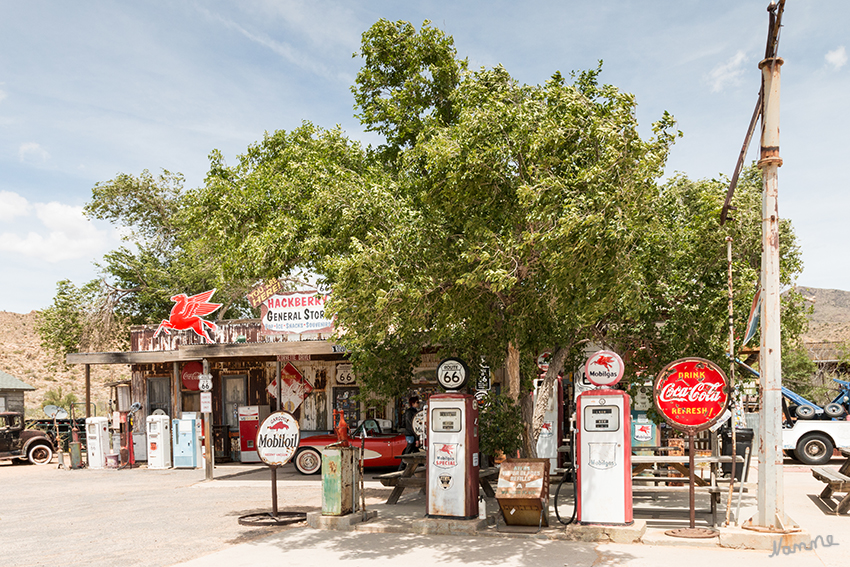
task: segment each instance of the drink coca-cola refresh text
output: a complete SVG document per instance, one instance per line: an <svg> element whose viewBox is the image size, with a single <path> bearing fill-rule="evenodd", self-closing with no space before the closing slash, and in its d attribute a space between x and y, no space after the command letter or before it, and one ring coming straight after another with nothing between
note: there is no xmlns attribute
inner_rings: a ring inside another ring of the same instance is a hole
<svg viewBox="0 0 850 567"><path fill-rule="evenodd" d="M655 403L658 410L669 424L677 429L691 429L700 430L709 427L718 420L728 405L728 382L722 370L708 360L694 357L678 360L666 366L657 377L654 390Z"/></svg>

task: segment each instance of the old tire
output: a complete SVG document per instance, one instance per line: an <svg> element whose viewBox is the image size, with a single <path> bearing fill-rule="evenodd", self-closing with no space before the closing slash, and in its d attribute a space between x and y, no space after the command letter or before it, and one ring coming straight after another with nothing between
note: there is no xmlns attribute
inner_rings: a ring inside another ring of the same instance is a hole
<svg viewBox="0 0 850 567"><path fill-rule="evenodd" d="M796 416L800 419L809 420L813 419L815 416L815 409L813 406L804 404L797 407L795 411Z"/></svg>
<svg viewBox="0 0 850 567"><path fill-rule="evenodd" d="M293 459L296 470L300 473L306 475L310 475L319 473L321 466L321 455L315 448L303 448L298 450Z"/></svg>
<svg viewBox="0 0 850 567"><path fill-rule="evenodd" d="M844 416L846 412L844 407L840 404L836 403L829 403L824 407L824 411L828 417L833 418L839 418Z"/></svg>
<svg viewBox="0 0 850 567"><path fill-rule="evenodd" d="M35 465L47 465L52 461L53 455L53 449L47 445L41 444L37 444L29 448L27 455L29 462Z"/></svg>
<svg viewBox="0 0 850 567"><path fill-rule="evenodd" d="M819 433L811 433L802 437L798 442L796 452L797 459L803 463L809 465L821 465L826 463L831 459L834 448L832 441L826 435Z"/></svg>

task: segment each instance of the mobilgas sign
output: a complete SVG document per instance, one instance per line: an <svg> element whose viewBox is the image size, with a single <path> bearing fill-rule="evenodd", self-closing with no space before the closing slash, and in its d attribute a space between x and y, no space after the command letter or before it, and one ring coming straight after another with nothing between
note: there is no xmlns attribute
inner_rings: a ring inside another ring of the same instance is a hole
<svg viewBox="0 0 850 567"><path fill-rule="evenodd" d="M612 386L619 382L624 374L624 364L622 359L618 354L611 351L598 351L589 358L585 366L585 376L593 385L606 387Z"/></svg>
<svg viewBox="0 0 850 567"><path fill-rule="evenodd" d="M331 333L333 324L332 317L326 313L325 306L330 296L312 290L306 291L277 294L268 298L261 306L261 317L266 332L288 334L321 333Z"/></svg>
<svg viewBox="0 0 850 567"><path fill-rule="evenodd" d="M298 448L300 437L300 431L297 420L289 413L284 411L280 411L271 414L262 423L257 433L256 444L258 455L263 462L271 466L282 466L290 460Z"/></svg>

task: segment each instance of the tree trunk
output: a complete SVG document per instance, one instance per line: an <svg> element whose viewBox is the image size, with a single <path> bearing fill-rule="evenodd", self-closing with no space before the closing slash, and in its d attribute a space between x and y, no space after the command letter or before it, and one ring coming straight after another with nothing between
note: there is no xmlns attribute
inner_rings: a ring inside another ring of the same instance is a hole
<svg viewBox="0 0 850 567"><path fill-rule="evenodd" d="M522 419L524 426L522 430L522 447L521 452L523 457L530 458L537 458L536 447L536 441L534 436L532 420L534 411L534 400L532 391L521 395L520 402Z"/></svg>
<svg viewBox="0 0 850 567"><path fill-rule="evenodd" d="M535 448L544 422L544 415L546 408L549 404L549 400L553 397L554 387L554 382L558 375L564 368L565 360L570 348L562 346L555 350L550 361L549 368L544 376L543 383L537 388L537 398L534 403L533 410L533 416L530 420L532 434L531 434Z"/></svg>
<svg viewBox="0 0 850 567"><path fill-rule="evenodd" d="M506 364L507 380L506 394L514 401L519 401L520 393L520 353L513 342L508 344Z"/></svg>

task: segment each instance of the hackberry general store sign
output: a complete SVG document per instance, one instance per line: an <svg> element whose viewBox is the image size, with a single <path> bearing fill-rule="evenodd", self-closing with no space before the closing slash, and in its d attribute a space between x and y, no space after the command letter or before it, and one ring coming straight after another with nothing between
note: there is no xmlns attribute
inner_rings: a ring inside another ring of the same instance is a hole
<svg viewBox="0 0 850 567"><path fill-rule="evenodd" d="M261 306L261 315L264 328L267 333L282 334L331 333L333 324L332 316L326 312L325 306L330 296L313 290L282 293L273 295L264 301Z"/></svg>
<svg viewBox="0 0 850 567"><path fill-rule="evenodd" d="M729 402L728 391L728 381L722 370L717 365L705 359L693 357L678 360L669 364L658 374L653 391L655 405L666 421L675 429L697 431L708 428L721 418Z"/></svg>

